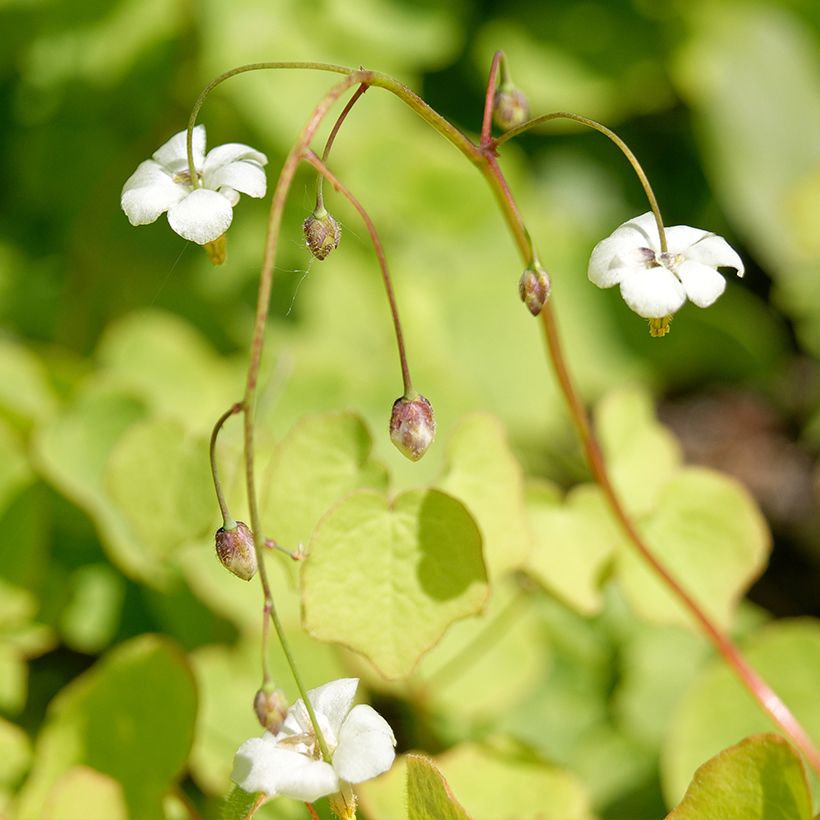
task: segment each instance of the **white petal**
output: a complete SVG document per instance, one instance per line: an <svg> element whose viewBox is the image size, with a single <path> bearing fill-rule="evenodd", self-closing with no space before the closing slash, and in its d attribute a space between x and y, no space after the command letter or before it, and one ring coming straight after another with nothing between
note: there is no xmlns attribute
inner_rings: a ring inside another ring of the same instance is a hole
<svg viewBox="0 0 820 820"><path fill-rule="evenodd" d="M359 681L356 677L332 681L308 692L308 696L316 712L321 714L327 719L333 734L337 739L343 722L350 711Z"/></svg>
<svg viewBox="0 0 820 820"><path fill-rule="evenodd" d="M647 269L636 269L622 279L620 286L621 293L625 301L630 308L644 318L661 318L678 310L686 301L686 293L683 286L676 276L664 267L654 267Z"/></svg>
<svg viewBox="0 0 820 820"><path fill-rule="evenodd" d="M201 245L214 240L223 234L231 224L233 212L230 204L227 199L214 191L199 188L193 191L168 211L168 220L173 230L186 239Z"/></svg>
<svg viewBox="0 0 820 820"><path fill-rule="evenodd" d="M331 764L313 759L280 746L263 738L253 738L242 744L236 754L231 779L243 790L250 793L263 792L270 796L282 795L309 802L339 790L338 778Z"/></svg>
<svg viewBox="0 0 820 820"><path fill-rule="evenodd" d="M235 754L231 778L240 788L249 793L264 792L272 797L276 794L276 777L278 757L276 744L264 738L252 738L241 745Z"/></svg>
<svg viewBox="0 0 820 820"><path fill-rule="evenodd" d="M186 197L189 192L187 187L175 182L162 167L152 160L148 160L141 163L124 185L121 196L121 206L132 225L142 225L152 223L163 213Z"/></svg>
<svg viewBox="0 0 820 820"><path fill-rule="evenodd" d="M682 225L680 226L665 227L668 252L672 254L682 254L687 255L690 247L691 246L707 237L714 236L710 232L700 229Z"/></svg>
<svg viewBox="0 0 820 820"><path fill-rule="evenodd" d="M630 240L635 247L648 247L658 253L660 249L659 235L654 215L650 211L632 219L620 226L611 236Z"/></svg>
<svg viewBox="0 0 820 820"><path fill-rule="evenodd" d="M223 186L219 188L218 193L226 198L232 207L236 205L240 198L239 192L227 186Z"/></svg>
<svg viewBox="0 0 820 820"><path fill-rule="evenodd" d="M322 797L339 791L340 785L338 776L333 767L327 762L313 759L300 755L296 755L300 760L299 764L280 771L278 778L278 793L294 799L306 802L312 802Z"/></svg>
<svg viewBox="0 0 820 820"><path fill-rule="evenodd" d="M203 185L210 189L217 190L222 186L226 186L256 198L262 198L266 192L266 178L265 173L261 166L254 162L246 161L237 161L219 167L211 171L206 171L203 176Z"/></svg>
<svg viewBox="0 0 820 820"><path fill-rule="evenodd" d="M711 234L691 246L685 253L686 258L713 267L730 267L735 269L738 276L743 276L745 271L743 263L740 257L724 238L715 234Z"/></svg>
<svg viewBox="0 0 820 820"><path fill-rule="evenodd" d="M337 749L333 757L333 766L342 780L354 784L368 780L390 769L395 757L395 738L389 724L369 705L357 705L351 711L341 727Z"/></svg>
<svg viewBox="0 0 820 820"><path fill-rule="evenodd" d="M726 283L724 277L712 267L692 260L686 260L677 267L677 273L690 301L702 308L708 307L715 302L725 289Z"/></svg>
<svg viewBox="0 0 820 820"><path fill-rule="evenodd" d="M260 166L266 165L268 161L266 155L244 144L228 143L214 148L207 154L202 167L203 174L207 174L234 162L245 160L253 162Z"/></svg>
<svg viewBox="0 0 820 820"><path fill-rule="evenodd" d="M180 131L158 149L153 155L153 159L172 173L176 173L188 167L186 138L187 131ZM203 166L206 140L205 126L200 124L194 127L192 143L195 168L199 169Z"/></svg>
<svg viewBox="0 0 820 820"><path fill-rule="evenodd" d="M654 251L647 250L646 237L633 231L618 235L617 231L613 235L599 242L592 251L588 267L588 278L599 287L607 288L619 283L626 274L632 269L646 266L648 260L654 259ZM643 245L635 244L642 241Z"/></svg>

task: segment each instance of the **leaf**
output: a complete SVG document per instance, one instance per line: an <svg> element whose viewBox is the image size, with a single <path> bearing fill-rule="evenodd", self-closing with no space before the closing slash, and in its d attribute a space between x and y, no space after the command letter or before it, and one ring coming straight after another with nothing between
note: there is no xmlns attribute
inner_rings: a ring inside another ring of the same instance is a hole
<svg viewBox="0 0 820 820"><path fill-rule="evenodd" d="M131 314L109 326L98 347L98 353L108 380L125 391L141 398L154 414L175 420L187 430L204 435L210 433L216 420L242 393L242 370L216 353L205 339L187 322L173 314L147 310Z"/></svg>
<svg viewBox="0 0 820 820"><path fill-rule="evenodd" d="M585 792L577 778L569 772L517 753L507 753L475 744L466 743L456 747L440 757L436 761L454 793L458 794L468 814L477 818L515 818L519 820L590 820L592 816Z"/></svg>
<svg viewBox="0 0 820 820"><path fill-rule="evenodd" d="M164 419L152 419L136 423L121 437L111 451L104 475L105 486L108 496L137 542L141 545L142 559L150 571L150 565L169 557L178 545L206 532L214 518L215 501L208 460L208 447L205 439L186 434L185 429L175 421Z"/></svg>
<svg viewBox="0 0 820 820"><path fill-rule="evenodd" d="M681 798L696 768L703 762L742 737L771 730L771 722L722 660L716 660L699 674L677 710L662 751L661 768L664 795L669 805L675 805ZM749 642L743 653L750 665L767 681L812 738L820 739L820 700L816 697L820 688L820 623L812 618L790 621L779 621L764 628ZM812 786L818 796L818 778L812 777Z"/></svg>
<svg viewBox="0 0 820 820"><path fill-rule="evenodd" d="M250 794L235 786L226 797L222 805L220 816L221 820L247 820L259 798L259 794Z"/></svg>
<svg viewBox="0 0 820 820"><path fill-rule="evenodd" d="M269 522L271 534L280 543L294 550L300 543L307 543L320 517L336 502L354 490L362 488L386 489L387 475L383 466L371 460L372 439L364 421L349 412L307 415L297 423L278 447L263 481L261 481L260 502L263 520Z"/></svg>
<svg viewBox="0 0 820 820"><path fill-rule="evenodd" d="M63 689L51 703L35 749L33 770L21 792L18 814L21 818L42 817L52 788L66 772L78 765L87 766L117 781L122 788L130 817L162 817L162 798L181 775L192 742L197 699L193 679L185 657L173 643L149 634L120 645Z"/></svg>
<svg viewBox="0 0 820 820"><path fill-rule="evenodd" d="M492 416L476 414L461 422L449 441L447 471L438 485L445 491L462 501L476 520L482 533L485 560L490 578L494 579L522 565L531 548L531 536L528 529L524 501L523 473L520 465L510 451L502 423Z"/></svg>
<svg viewBox="0 0 820 820"><path fill-rule="evenodd" d="M604 573L622 536L613 521L606 502L600 490L595 485L585 484L573 488L562 502L555 490L543 483L529 486L527 495L528 509L535 546L527 559L527 568L534 578L568 605L584 614L591 615L601 610L603 603L601 584Z"/></svg>
<svg viewBox="0 0 820 820"><path fill-rule="evenodd" d="M56 403L53 391L49 384L43 365L35 354L21 345L5 340L0 340L0 409L8 412L14 417L30 421L42 421L50 415L55 408Z"/></svg>
<svg viewBox="0 0 820 820"><path fill-rule="evenodd" d="M646 514L653 509L665 484L675 473L681 462L680 446L675 436L656 420L654 404L646 391L636 388L610 391L596 407L595 424L605 456L610 477L616 492L628 511L634 516Z"/></svg>
<svg viewBox="0 0 820 820"><path fill-rule="evenodd" d="M409 686L412 692L422 692L429 709L436 713L441 723L470 726L477 723L482 726L497 713L498 703L505 703L505 710L510 710L531 692L545 673L551 662L549 647L544 640L543 626L532 596L525 593L513 579L493 585L491 600L483 612L477 616L463 619L451 625L442 639L420 661Z"/></svg>
<svg viewBox="0 0 820 820"><path fill-rule="evenodd" d="M79 817L89 820L126 820L129 816L122 789L116 780L89 767L78 766L70 769L59 778L47 796L43 811L43 820L75 820Z"/></svg>
<svg viewBox="0 0 820 820"><path fill-rule="evenodd" d="M722 751L698 768L682 801L668 816L668 820L811 820L813 815L811 796L801 758L787 741L775 734L762 734L750 737L731 747Z"/></svg>
<svg viewBox="0 0 820 820"><path fill-rule="evenodd" d="M376 493L361 490L347 497L326 516L314 532L302 574L302 597L305 628L320 640L339 642L366 656L388 678L404 677L412 670L421 655L433 646L453 621L479 611L487 598L486 572L481 552L481 537L476 525L461 503L437 490L419 491L399 495L392 503Z"/></svg>
<svg viewBox="0 0 820 820"><path fill-rule="evenodd" d="M3 762L0 772L0 796L5 787L14 787L31 764L32 755L31 742L25 731L16 725L0 717L0 758Z"/></svg>
<svg viewBox="0 0 820 820"><path fill-rule="evenodd" d="M68 576L68 600L60 615L59 627L62 638L69 648L89 654L98 653L111 641L119 624L125 592L124 579L107 564L89 564L78 568Z"/></svg>
<svg viewBox="0 0 820 820"><path fill-rule="evenodd" d="M407 794L408 820L469 820L468 816L454 795L441 772L429 758L414 753L406 756L407 772Z"/></svg>
<svg viewBox="0 0 820 820"><path fill-rule="evenodd" d="M703 468L685 468L669 480L659 496L657 510L638 526L651 551L681 585L719 625L725 628L730 625L736 603L751 583L765 567L770 549L770 536L766 522L746 489L728 476ZM623 543L617 558L617 571L627 600L638 615L654 622L692 625L690 617L681 604L631 546Z"/></svg>

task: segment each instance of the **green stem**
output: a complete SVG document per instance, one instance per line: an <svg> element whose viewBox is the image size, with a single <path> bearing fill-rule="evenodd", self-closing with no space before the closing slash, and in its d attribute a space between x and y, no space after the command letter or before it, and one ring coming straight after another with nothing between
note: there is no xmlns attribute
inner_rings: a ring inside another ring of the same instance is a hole
<svg viewBox="0 0 820 820"><path fill-rule="evenodd" d="M631 165L643 188L656 222L660 239L661 252L667 252L667 244L666 233L657 201L647 176L633 152L619 136L609 128L598 122L588 118L568 112L554 112L532 119L508 131L499 137L492 141L491 145L496 149L512 138L542 123L557 119L567 119L586 126L601 133L613 142L624 155Z"/></svg>
<svg viewBox="0 0 820 820"><path fill-rule="evenodd" d="M225 498L218 472L215 450L218 436L225 422L234 415L242 411L242 403L236 403L218 419L211 434L209 450L211 470L216 494L222 517L224 529L235 529L236 522L231 515Z"/></svg>
<svg viewBox="0 0 820 820"><path fill-rule="evenodd" d="M320 178L327 178L335 190L347 198L360 215L369 233L379 263L393 321L400 361L405 398L412 398L416 395L413 386L408 364L402 328L397 305L385 253L374 224L368 213L356 198L312 151L306 151L304 157L319 173Z"/></svg>

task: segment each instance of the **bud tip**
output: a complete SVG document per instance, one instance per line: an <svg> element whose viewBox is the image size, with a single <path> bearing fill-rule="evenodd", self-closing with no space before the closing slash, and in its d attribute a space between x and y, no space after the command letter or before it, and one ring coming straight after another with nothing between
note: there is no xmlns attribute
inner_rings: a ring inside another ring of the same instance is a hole
<svg viewBox="0 0 820 820"><path fill-rule="evenodd" d="M325 259L332 251L338 247L341 237L341 228L336 220L323 208L318 208L303 222L303 227L306 245L314 257L320 261Z"/></svg>
<svg viewBox="0 0 820 820"><path fill-rule="evenodd" d="M400 452L413 462L417 461L423 456L435 437L436 425L432 406L425 396L418 394L412 399L403 396L397 399L393 405L389 427L391 440Z"/></svg>
<svg viewBox="0 0 820 820"><path fill-rule="evenodd" d="M249 581L257 571L257 561L253 535L249 527L239 520L232 528L222 527L217 530L215 535L216 551L222 565L235 575L243 580Z"/></svg>

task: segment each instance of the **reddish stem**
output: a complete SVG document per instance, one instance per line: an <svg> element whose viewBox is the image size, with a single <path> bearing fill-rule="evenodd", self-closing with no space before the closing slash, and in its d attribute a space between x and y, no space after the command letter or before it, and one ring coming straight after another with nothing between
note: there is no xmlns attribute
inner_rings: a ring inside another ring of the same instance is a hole
<svg viewBox="0 0 820 820"><path fill-rule="evenodd" d="M492 141L491 130L491 125L497 81L497 77L499 65L504 56L502 51L496 51L491 64L486 92L480 143L482 147L487 145Z"/></svg>

